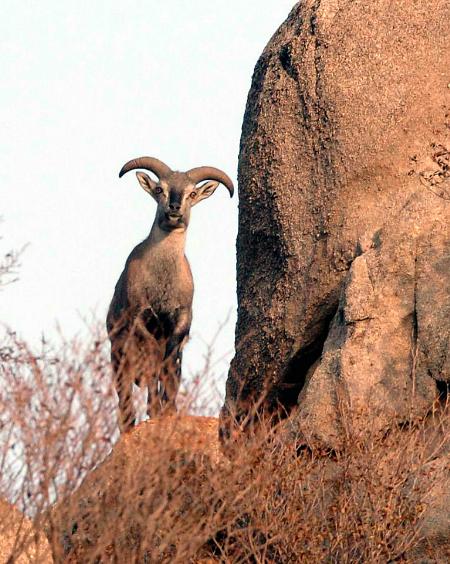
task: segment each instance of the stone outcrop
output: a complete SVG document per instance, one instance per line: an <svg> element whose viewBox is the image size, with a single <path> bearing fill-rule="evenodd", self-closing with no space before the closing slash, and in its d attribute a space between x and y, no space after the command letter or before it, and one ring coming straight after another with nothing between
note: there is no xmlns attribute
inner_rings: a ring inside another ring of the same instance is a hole
<svg viewBox="0 0 450 564"><path fill-rule="evenodd" d="M15 507L4 500L0 500L0 562L5 563L28 564L28 563L43 564L51 564L53 561L51 555L50 548L43 532L38 533L34 528L33 523Z"/></svg>
<svg viewBox="0 0 450 564"><path fill-rule="evenodd" d="M257 399L265 410L295 411L300 431L330 447L338 447L340 410L345 409L355 414L368 410L375 429L384 427L392 417L407 418L413 410L423 414L439 395L445 395L450 375L449 354L450 312L450 52L448 48L450 5L446 0L372 0L307 0L297 3L286 20L271 39L256 65L243 124L239 165L239 230L237 243L238 311L236 354L229 372L225 405L222 412L223 430L228 431L232 416L242 420Z"/></svg>
<svg viewBox="0 0 450 564"><path fill-rule="evenodd" d="M336 448L345 434L345 427L367 429L367 417L371 431L386 429L393 421L401 422L414 415L423 416L429 409L439 392L439 384L443 385L450 375L448 354L450 313L450 241L448 231L448 202L420 192L409 197L398 219L378 230L368 249L354 259L344 282L337 312L331 323L319 363L300 393L297 410L293 417L300 432L307 438L309 443L317 442L330 448Z"/></svg>
<svg viewBox="0 0 450 564"><path fill-rule="evenodd" d="M194 536L196 522L200 522L203 515L209 511L211 480L205 479L223 459L219 449L217 419L208 417L176 416L145 421L128 433L122 435L109 456L87 476L78 490L53 508L48 521L48 535L55 563L80 562L92 562L99 558L106 562L127 562L138 561L151 562L168 561L180 536L186 543L189 538L184 528L190 527ZM190 517L186 526L182 520L187 512ZM183 547L177 546L179 552Z"/></svg>

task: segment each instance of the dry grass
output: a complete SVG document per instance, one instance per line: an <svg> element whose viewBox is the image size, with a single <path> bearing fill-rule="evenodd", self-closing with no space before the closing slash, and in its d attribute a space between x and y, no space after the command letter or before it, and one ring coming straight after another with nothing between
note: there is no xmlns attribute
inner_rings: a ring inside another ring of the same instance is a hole
<svg viewBox="0 0 450 564"><path fill-rule="evenodd" d="M65 341L56 346L43 341L38 352L9 332L0 347L0 495L33 519L34 527L18 527L9 562L17 561L20 555L32 561L47 562L46 557L30 550L38 533L48 535L56 562L228 562L232 563L347 562L408 562L422 539L424 517L435 486L443 483L449 451L449 415L444 406L437 407L424 422L408 422L382 437L374 438L369 430L356 438L350 431L340 452L324 455L309 448L296 449L292 440L286 440L288 420L273 428L262 421L256 434L244 438L229 448L230 458L218 454L216 420L186 417L187 412L208 413L215 400L205 401L205 389L210 385L211 349L207 355L205 367L179 399L184 412L178 417L143 424L118 441L116 398L112 385L108 349L101 330L94 329L89 339ZM7 511L0 513L0 543L11 516ZM432 558L435 546L425 546Z"/></svg>
<svg viewBox="0 0 450 564"><path fill-rule="evenodd" d="M231 459L210 455L217 446L217 432L203 429L201 419L186 426L187 417L143 424L117 444L111 456L107 457L118 437L115 394L112 388L107 348L95 331L89 343L64 342L56 349L45 343L37 354L11 333L2 347L0 400L1 412L2 468L1 495L34 518L37 529L47 528L57 561L92 562L192 562L207 558L222 562L371 562L407 561L407 555L421 539L420 524L434 480L441 480L439 472L429 473L430 463L448 449L448 416L445 410L437 411L425 422L394 429L386 436L375 440L369 432L356 440L350 435L341 451L327 457L304 448L298 453L291 442L283 441L285 422L278 429L261 426L258 433L233 447ZM201 395L194 389L192 395L197 411ZM202 436L202 448L196 448L194 437ZM187 408L187 391L182 399ZM23 539L16 547L27 546Z"/></svg>

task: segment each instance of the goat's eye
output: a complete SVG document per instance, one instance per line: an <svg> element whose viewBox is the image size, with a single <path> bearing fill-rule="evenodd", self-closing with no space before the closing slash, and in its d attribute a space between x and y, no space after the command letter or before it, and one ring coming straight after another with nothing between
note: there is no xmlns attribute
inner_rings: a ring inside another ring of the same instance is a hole
<svg viewBox="0 0 450 564"><path fill-rule="evenodd" d="M162 188L158 186L158 187L155 188L155 192L156 194L160 194L164 191L163 190Z"/></svg>
<svg viewBox="0 0 450 564"><path fill-rule="evenodd" d="M189 197L193 199L196 198L197 194L194 190L193 192L190 193Z"/></svg>

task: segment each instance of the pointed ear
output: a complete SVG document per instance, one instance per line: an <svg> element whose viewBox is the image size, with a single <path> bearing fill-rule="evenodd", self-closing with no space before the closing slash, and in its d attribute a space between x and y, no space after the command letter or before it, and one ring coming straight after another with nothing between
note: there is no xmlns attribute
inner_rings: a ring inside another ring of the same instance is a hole
<svg viewBox="0 0 450 564"><path fill-rule="evenodd" d="M136 174L138 180L140 185L145 191L154 197L155 197L155 193L154 191L156 187L157 183L151 179L149 175L140 171L139 170Z"/></svg>
<svg viewBox="0 0 450 564"><path fill-rule="evenodd" d="M216 181L208 181L200 186L196 187L195 191L197 195L194 201L193 205L207 198L213 194L220 183Z"/></svg>

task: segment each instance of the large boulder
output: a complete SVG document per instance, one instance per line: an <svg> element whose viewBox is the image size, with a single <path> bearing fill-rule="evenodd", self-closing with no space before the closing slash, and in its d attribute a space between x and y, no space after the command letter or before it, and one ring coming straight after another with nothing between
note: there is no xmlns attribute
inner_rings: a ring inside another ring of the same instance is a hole
<svg viewBox="0 0 450 564"><path fill-rule="evenodd" d="M130 432L122 435L107 458L87 475L79 489L54 507L48 518L48 535L55 563L80 562L145 562L188 561L182 555L196 552L206 540L204 521L214 505L215 494L213 488L216 466L223 459L219 449L217 419L208 417L174 416L144 422Z"/></svg>
<svg viewBox="0 0 450 564"><path fill-rule="evenodd" d="M223 428L227 433L231 419L243 420L255 402L265 410L289 413L295 406L302 430L308 420L308 433L334 447L340 408L371 409L375 427L382 428L393 415L401 419L410 416L413 403L417 412L424 412L439 393L444 394L450 375L449 355L450 315L450 61L449 38L450 4L445 0L372 0L307 0L297 3L265 49L256 66L243 124L239 164L240 211L237 245L238 318L235 355L228 378L225 404L222 413Z"/></svg>

